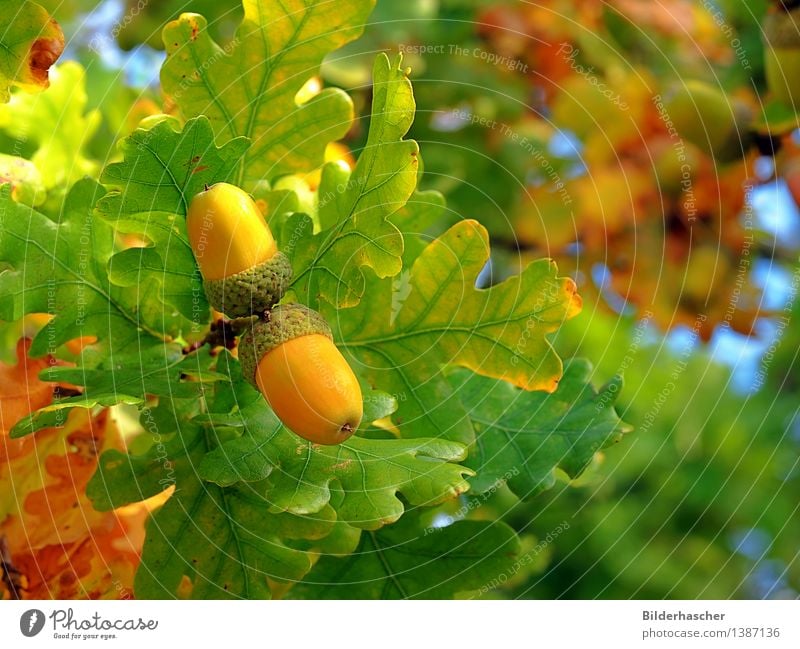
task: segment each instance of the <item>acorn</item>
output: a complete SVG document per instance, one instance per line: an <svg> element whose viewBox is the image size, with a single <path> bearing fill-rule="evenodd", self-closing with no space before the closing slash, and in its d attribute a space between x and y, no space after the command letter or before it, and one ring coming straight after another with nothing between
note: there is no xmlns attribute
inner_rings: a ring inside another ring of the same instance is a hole
<svg viewBox="0 0 800 649"><path fill-rule="evenodd" d="M187 211L187 228L190 244L204 280L203 284L210 306L232 318L264 313L281 299L292 276L292 270L288 258L278 250L276 242L265 220L251 196L238 187L225 183L218 183L195 195Z"/></svg>
<svg viewBox="0 0 800 649"><path fill-rule="evenodd" d="M265 320L258 320L240 339L238 351L244 378L260 391L285 426L301 437L315 443L333 445L343 442L357 430L363 416L363 401L360 385L348 363L334 343L330 328L320 313L299 304L284 304L271 309Z"/></svg>
<svg viewBox="0 0 800 649"><path fill-rule="evenodd" d="M765 70L768 86L775 98L784 103L800 111L800 6L790 11L779 9L767 15L763 21L764 41Z"/></svg>
<svg viewBox="0 0 800 649"><path fill-rule="evenodd" d="M689 80L674 88L664 101L667 117L671 120L679 135L719 161L727 162L742 156L749 145L750 136L749 123L752 119L752 112L747 104L736 98L732 99L722 90L700 80Z"/></svg>

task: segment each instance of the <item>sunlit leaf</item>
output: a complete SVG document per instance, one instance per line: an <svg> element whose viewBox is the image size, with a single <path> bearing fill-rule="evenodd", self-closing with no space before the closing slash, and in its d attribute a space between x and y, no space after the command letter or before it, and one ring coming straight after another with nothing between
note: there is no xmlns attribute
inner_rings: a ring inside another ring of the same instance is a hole
<svg viewBox="0 0 800 649"><path fill-rule="evenodd" d="M403 238L400 232L387 218L403 206L416 187L418 164L418 145L414 141L402 139L413 122L415 107L412 90L399 56L391 63L384 53L376 58L373 74L373 96L372 115L367 143L352 173L343 169L336 163L328 163L323 167L319 191L318 215L321 232L307 239L302 246L293 245L290 250L295 273L292 285L302 301L312 304L324 300L340 308L356 305L365 291L362 267L367 266L380 278L396 275L402 267ZM289 221L284 231L311 233L310 220L302 214Z"/></svg>
<svg viewBox="0 0 800 649"><path fill-rule="evenodd" d="M64 36L59 25L42 6L28 0L6 0L3 5L3 22L0 37L0 103L8 102L10 96L9 89L13 84L29 91L37 91L49 87L48 74L49 69L64 50Z"/></svg>
<svg viewBox="0 0 800 649"><path fill-rule="evenodd" d="M86 151L100 123L100 113L96 110L87 110L86 73L80 63L66 62L54 68L51 74L52 82L47 92L31 95L16 94L10 103L0 106L0 128L22 145L32 142L36 147L31 159L39 171L46 188L72 183L87 175L96 176L98 165Z"/></svg>
<svg viewBox="0 0 800 649"><path fill-rule="evenodd" d="M557 277L554 263L546 260L532 263L520 274L488 289L475 289L476 278L490 256L486 230L475 221L462 221L423 249L399 287L388 282L372 287L367 298L356 308L339 313L336 318L346 350L353 355L372 385L398 396L399 408L394 420L404 437L442 437L470 443L474 436L467 414L441 372L446 365L460 365L485 376L501 379L526 390L554 391L562 374L562 363L545 336L579 311L581 303L572 280ZM391 306L393 292L400 290L406 295Z"/></svg>
<svg viewBox="0 0 800 649"><path fill-rule="evenodd" d="M253 144L242 162L238 179L249 190L258 179L271 179L284 174L310 171L321 164L327 143L341 138L348 131L353 115L352 103L347 93L333 88L324 90L302 105L296 103L295 96L308 79L315 75L324 56L359 35L363 23L373 4L370 0L355 0L344 3L310 0L290 0L278 3L243 0L244 18L230 44L222 48L210 38L205 18L197 14L185 14L165 27L163 37L168 55L161 72L162 85L188 119L203 114L209 117L215 134L221 143L240 136L248 137Z"/></svg>

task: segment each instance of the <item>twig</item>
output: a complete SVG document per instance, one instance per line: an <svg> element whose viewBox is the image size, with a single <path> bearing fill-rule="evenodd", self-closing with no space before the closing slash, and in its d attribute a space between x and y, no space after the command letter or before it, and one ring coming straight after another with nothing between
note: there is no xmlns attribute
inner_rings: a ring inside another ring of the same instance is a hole
<svg viewBox="0 0 800 649"><path fill-rule="evenodd" d="M184 348L183 353L187 355L201 348L207 344L211 347L211 353L214 354L217 347L224 347L227 349L231 349L235 348L237 343L236 338L249 328L259 316L250 316L250 317L231 319L221 318L210 325L209 330L203 338Z"/></svg>

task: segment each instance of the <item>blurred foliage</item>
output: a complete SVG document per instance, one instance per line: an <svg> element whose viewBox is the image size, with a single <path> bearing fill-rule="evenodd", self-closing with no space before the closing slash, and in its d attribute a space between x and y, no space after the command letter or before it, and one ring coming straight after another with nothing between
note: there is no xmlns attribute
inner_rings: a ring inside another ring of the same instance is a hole
<svg viewBox="0 0 800 649"><path fill-rule="evenodd" d="M241 2L231 0L182 0L166 2L137 0L117 0L113 2L99 3L88 0L40 0L40 4L49 10L56 20L63 24L77 22L85 26L86 16L98 11L117 9L120 16L112 28L113 35L124 50L130 50L144 44L154 48L163 50L162 29L166 23L179 17L181 13L198 13L204 15L210 24L209 29L216 40L227 42L233 38L234 30L241 20L243 13Z"/></svg>
<svg viewBox="0 0 800 649"><path fill-rule="evenodd" d="M412 70L418 111L410 134L421 143L425 169L423 186L444 192L450 211L425 231L436 234L459 217L476 218L490 230L495 247L490 283L514 273L544 252L558 259L560 271L574 275L586 303L582 315L559 332L556 347L563 356L582 355L597 361L595 379L625 375L618 411L638 432L623 452L600 456L586 476L523 504L504 488L487 500L462 495L469 518L501 518L522 533L538 538L539 574L508 587L506 595L517 597L795 597L800 586L798 500L800 429L797 400L797 329L773 291L786 292L790 311L798 290L757 281L758 264L784 270L797 280L797 248L766 227L753 206L759 188L787 188L777 209L797 229L790 193L800 205L797 117L791 107L777 106L765 83L761 22L771 3L723 1L715 4L679 0L658 4L632 1L418 2L379 3L362 38L326 59L323 78L355 93L356 107L368 105L367 64L372 51L400 48ZM760 361L751 392L734 387L748 338L775 353ZM722 339L738 341L741 358L726 356ZM699 85L702 96L680 106L681 94ZM354 149L364 141L359 119L349 138ZM543 541L565 521L570 525L551 543Z"/></svg>
<svg viewBox="0 0 800 649"><path fill-rule="evenodd" d="M729 372L712 360L708 352L690 335L683 340L666 341L654 335L650 325L594 315L590 320L585 316L561 337L560 349L598 356L597 377L623 371L629 389L621 393L620 414L638 431L623 453L608 454L594 482L578 489L563 488L560 493L507 513L511 520L546 531L568 517L572 526L555 547L553 562L536 585L528 584L518 594L556 597L663 598L796 596L800 573L796 558L800 533L797 495L800 482L797 391L782 384L787 366L795 365L799 341L796 332L783 340L769 369L767 387L749 396L732 391Z"/></svg>

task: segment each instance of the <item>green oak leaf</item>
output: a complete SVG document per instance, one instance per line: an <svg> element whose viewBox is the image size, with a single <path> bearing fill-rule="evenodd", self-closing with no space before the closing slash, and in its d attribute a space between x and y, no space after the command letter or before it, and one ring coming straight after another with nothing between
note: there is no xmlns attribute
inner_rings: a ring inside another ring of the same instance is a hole
<svg viewBox="0 0 800 649"><path fill-rule="evenodd" d="M255 482L265 479L273 470L272 459L262 452L262 442L265 436L276 434L282 426L276 415L266 405L261 393L243 380L240 362L224 350L218 357L217 366L229 381L217 383L213 399L209 400L207 411L198 415L195 421L217 431L221 429L233 429L242 434L225 442L207 454L198 466L198 473L204 479L222 486L229 486L241 482Z"/></svg>
<svg viewBox="0 0 800 649"><path fill-rule="evenodd" d="M422 250L420 246L421 241L427 243L430 239L431 230L439 230L438 235L446 228L442 227L446 218L453 218L453 214L447 214L445 199L439 191L431 190L421 191L417 190L409 198L405 205L396 212L390 216L390 221L402 231L405 245L403 255L403 267L410 266ZM409 246L409 238L414 240L415 245Z"/></svg>
<svg viewBox="0 0 800 649"><path fill-rule="evenodd" d="M143 405L149 395L175 399L199 399L207 382L221 378L201 366L200 354L184 355L181 346L176 344L156 345L133 352L115 354L110 358L105 358L96 365L84 364L78 367L51 367L40 372L39 377L42 381L67 383L84 387L81 395L59 399L19 420L11 430L11 437L21 437L43 428L64 424L68 411L74 408L90 409L99 406L110 406L122 403L132 405Z"/></svg>
<svg viewBox="0 0 800 649"><path fill-rule="evenodd" d="M291 544L295 547L322 554L342 557L353 553L358 548L362 533L361 529L353 527L342 521L336 521L328 534L320 539L310 541L304 540ZM314 514L315 517L320 514Z"/></svg>
<svg viewBox="0 0 800 649"><path fill-rule="evenodd" d="M272 179L284 174L310 171L321 165L327 144L344 136L353 120L353 103L345 92L332 88L326 89L299 106L295 98L305 83L316 74L323 57L359 35L374 3L370 0L352 0L344 3L321 0L285 0L278 2L243 0L244 17L231 43L223 49L208 34L206 19L197 14L185 13L165 27L163 35L167 56L161 71L162 85L187 118L207 114L220 142L244 135L254 143L242 162L237 182L249 190L260 179Z"/></svg>
<svg viewBox="0 0 800 649"><path fill-rule="evenodd" d="M269 513L262 497L243 490L223 489L195 479L178 491L148 520L141 561L134 582L136 598L161 599L176 597L185 575L192 581L191 599L221 599L228 598L259 599L271 596L267 579L297 581L311 569L310 555L286 546L283 541L285 534L277 524L276 516Z"/></svg>
<svg viewBox="0 0 800 649"><path fill-rule="evenodd" d="M12 103L0 105L0 128L20 142L36 142L36 148L31 160L40 172L45 187L50 188L60 185L69 185L86 175L96 176L98 163L89 156L86 150L101 122L101 116L98 110L87 111L86 72L80 64L73 62L65 62L52 70L52 82L47 92L34 95L16 95Z"/></svg>
<svg viewBox="0 0 800 649"><path fill-rule="evenodd" d="M204 457L198 470L202 478L222 486L228 486L241 482L255 482L266 478L273 472L275 458L268 453L265 447L269 444L271 439L280 432L283 426L272 410L265 406L263 398L256 390L254 396L247 395L248 404L238 407L231 413L212 413L200 415L200 421L215 428L222 427L239 428L243 429L241 435L222 444Z"/></svg>
<svg viewBox="0 0 800 649"><path fill-rule="evenodd" d="M157 294L163 305L162 312L169 312L174 307L195 325L209 320L209 309L202 287L202 280L187 239L185 217L191 199L207 185L229 181L248 146L246 138L237 138L220 147L215 145L210 123L204 116L187 121L182 131L176 132L166 120L148 129L137 129L120 144L124 161L108 165L102 172L101 181L112 189L98 204L98 212L122 231L139 233L152 242L151 247L127 249L113 256L109 264L111 281L122 287L140 287L139 291ZM147 291L148 281L156 286L156 291Z"/></svg>
<svg viewBox="0 0 800 649"><path fill-rule="evenodd" d="M222 486L228 486L241 481L250 482L261 480L269 476L272 471L274 458L266 452L265 447L283 426L271 409L264 407L263 397L253 389L254 395L243 408L240 403L234 414L212 413L201 415L197 418L209 425L244 429L241 436L229 441L206 455L198 469L203 478ZM371 422L391 415L397 408L396 398L376 390L364 396L364 422Z"/></svg>
<svg viewBox="0 0 800 649"><path fill-rule="evenodd" d="M14 321L29 313L47 313L55 315L33 340L30 352L33 357L55 351L58 346L74 338L92 335L103 341L113 342L113 348L120 350L149 334L155 342L162 334L153 328L157 323L145 321L139 307L109 282L106 265L113 248L113 233L110 227L92 216L93 204L105 191L93 181L86 179L75 184L67 195L58 224L29 207L13 202L9 185L0 186L0 262L6 263L6 269L0 272L0 320Z"/></svg>
<svg viewBox="0 0 800 649"><path fill-rule="evenodd" d="M457 594L480 590L499 579L508 578L513 572L521 554L521 542L509 525L500 522L460 521L440 529L421 530L414 515L407 515L398 523L375 532L364 533L358 547L352 555L342 558L323 556L302 582L293 588L289 597L301 599L448 599Z"/></svg>
<svg viewBox="0 0 800 649"><path fill-rule="evenodd" d="M330 322L337 324L339 335L357 370L374 386L398 396L399 407L394 419L402 438L441 437L471 444L475 436L465 408L441 372L449 365L462 366L482 375L500 379L527 390L555 390L562 373L562 362L545 336L579 312L581 303L571 279L557 277L555 264L548 260L533 262L520 274L487 289L475 289L475 280L489 258L488 234L478 222L468 220L456 224L424 248L414 262L407 277L400 276L402 286L388 282L371 284L366 297L356 308L338 313L328 312ZM402 299L393 300L393 294L400 290Z"/></svg>
<svg viewBox="0 0 800 649"><path fill-rule="evenodd" d="M450 383L465 407L476 432L477 442L466 464L477 472L470 482L476 493L482 493L504 482L519 498L529 498L555 484L555 470L560 469L573 478L577 477L589 464L597 451L619 440L630 428L620 420L613 407L621 389L621 378L617 377L596 392L590 382L592 367L587 361L573 360L567 364L557 390L553 393L527 392L508 384L459 370L450 375Z"/></svg>
<svg viewBox="0 0 800 649"><path fill-rule="evenodd" d="M64 48L64 36L59 25L41 5L26 0L4 0L2 8L3 20L0 26L0 103L8 102L10 97L9 89L12 85L20 87L30 92L41 90L48 87L48 71L50 67L61 54Z"/></svg>
<svg viewBox="0 0 800 649"><path fill-rule="evenodd" d="M300 538L321 539L334 528L335 516L329 509L312 518L270 513L268 502L254 490L245 487L224 489L200 480L195 469L210 448L208 439L202 427L186 418L188 410L160 408L143 412L142 422L153 435L153 446L143 454L133 455L108 450L101 457L97 470L86 489L96 508L105 511L153 496L174 485L176 489L164 505L151 516L146 525L146 537L134 584L136 598L166 599L186 595L181 582L188 577L191 587L188 596L199 599L242 598L266 598L271 595L267 579L297 581L311 568L311 560L306 552L288 547L283 540Z"/></svg>
<svg viewBox="0 0 800 649"><path fill-rule="evenodd" d="M417 142L402 139L410 127L415 113L413 93L405 70L401 69L402 56L398 55L392 63L382 52L376 59L373 74L373 106L368 139L352 173L333 162L323 166L319 189L318 216L321 232L303 240L303 246L288 246L295 271L292 286L300 300L310 304L322 299L339 308L355 306L364 294L365 282L362 267L367 266L380 278L396 275L402 268L403 236L387 218L404 206L416 187L419 153ZM300 230L304 220L309 233L308 217L298 214L284 226L284 231L293 232Z"/></svg>
<svg viewBox="0 0 800 649"><path fill-rule="evenodd" d="M398 404L396 397L377 390L370 390L363 395L364 404L363 419L364 423L370 423L390 416L397 410Z"/></svg>
<svg viewBox="0 0 800 649"><path fill-rule="evenodd" d="M274 467L273 463L274 459L264 450L266 443L261 437L253 435L248 431L241 436L222 445L206 455L199 466L199 474L206 480L222 486L230 486L240 482L253 482L262 480L271 474ZM282 426L277 420L274 425L276 429Z"/></svg>
<svg viewBox="0 0 800 649"><path fill-rule="evenodd" d="M244 429L240 437L225 441L203 459L198 470L202 478L221 485L230 485L240 481L267 478L266 496L273 510L305 515L316 513L330 503L337 512L339 520L361 529L374 529L397 520L403 514L404 506L397 494L402 494L411 505L433 505L454 497L466 490L469 471L454 463L465 458L466 450L462 445L442 440L388 440L353 437L338 446L320 446L302 439L282 426L258 392L242 380L238 363L229 357L228 366L236 398L232 398L224 382L216 385L228 412L212 404L210 413L197 418L207 429L234 428Z"/></svg>
<svg viewBox="0 0 800 649"><path fill-rule="evenodd" d="M404 506L397 494L402 494L412 505L431 506L455 497L469 487L464 477L472 472L454 463L464 459L466 452L463 446L441 440L374 440L355 437L335 447L315 446L282 428L277 433L257 439L258 447L274 468L268 479L267 498L275 510L309 515L332 501L340 520L363 529L375 529L397 520L404 513Z"/></svg>

